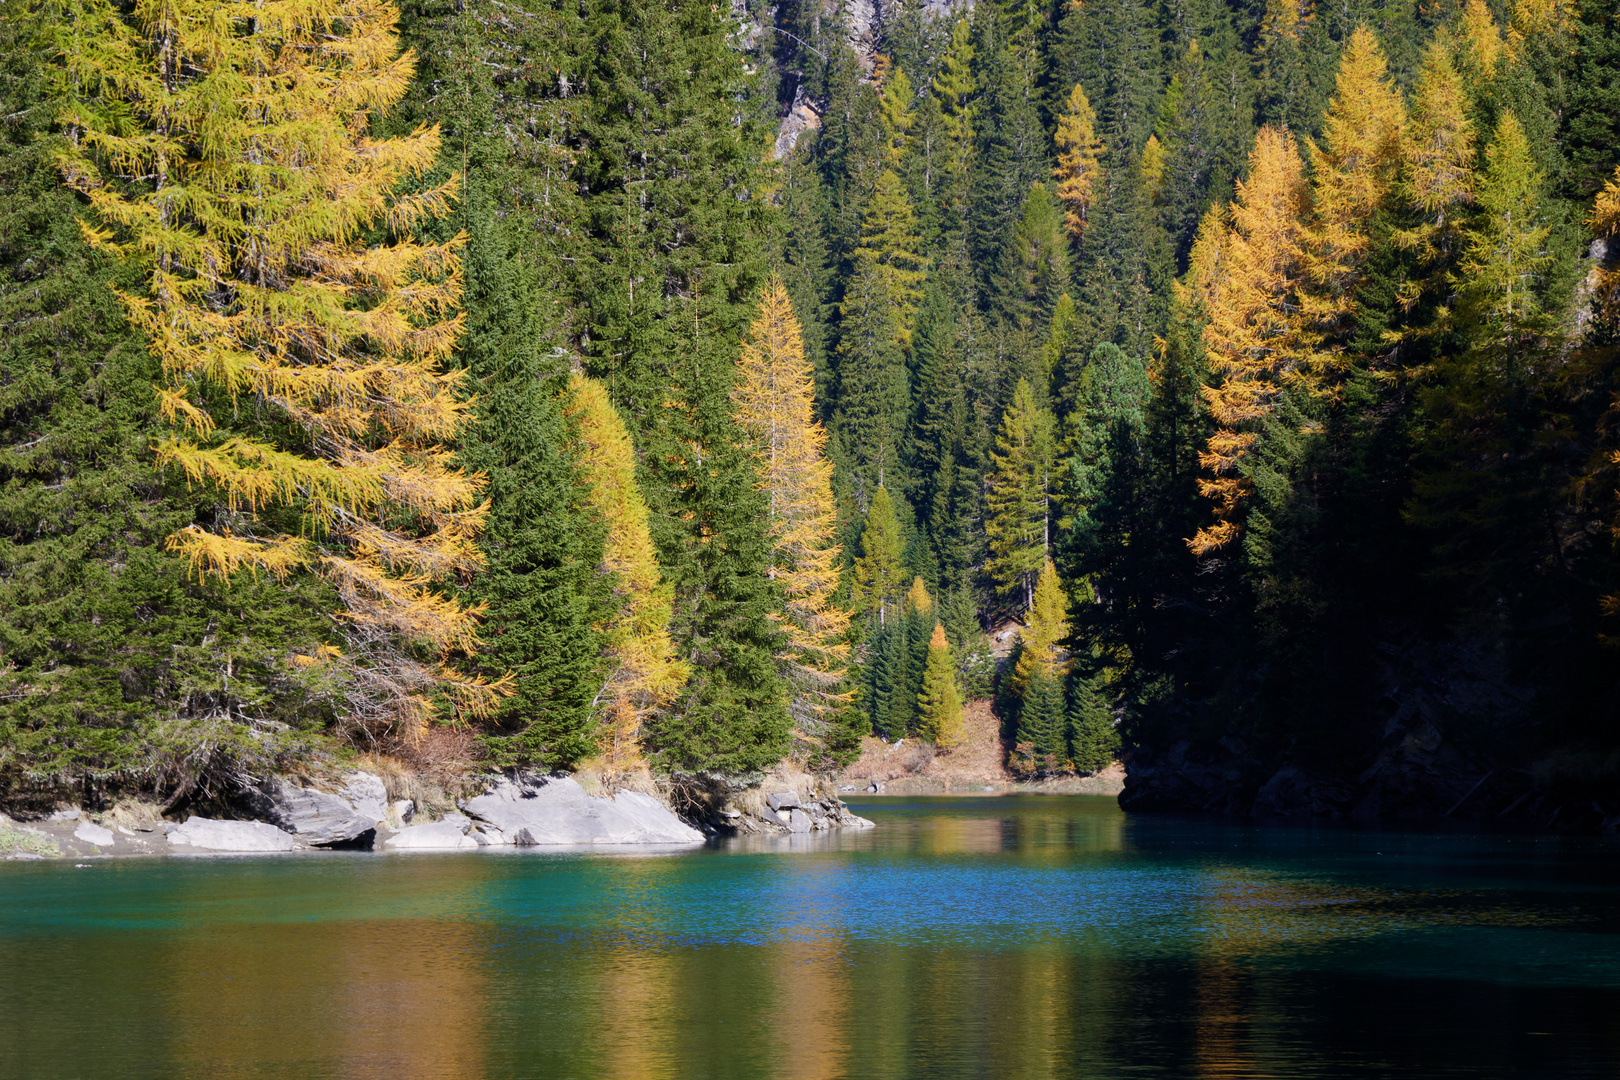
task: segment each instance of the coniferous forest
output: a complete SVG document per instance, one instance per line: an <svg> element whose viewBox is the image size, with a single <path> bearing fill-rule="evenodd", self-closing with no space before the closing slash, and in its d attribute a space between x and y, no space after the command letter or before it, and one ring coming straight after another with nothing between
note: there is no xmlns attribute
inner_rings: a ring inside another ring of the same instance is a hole
<svg viewBox="0 0 1620 1080"><path fill-rule="evenodd" d="M751 776L788 757L822 772L851 761L866 734L955 746L967 699L993 698L1012 768L1032 777L1128 762L1126 805L1233 806L1281 768L1327 791L1402 740L1441 738L1479 771L1602 801L1620 788L1620 10L1616 0L1350 0L1129 0L698 3L691 0L5 0L0 50L0 785L12 797L141 788L175 799L345 747L469 765ZM993 656L990 631L1020 625L1011 656Z"/></svg>

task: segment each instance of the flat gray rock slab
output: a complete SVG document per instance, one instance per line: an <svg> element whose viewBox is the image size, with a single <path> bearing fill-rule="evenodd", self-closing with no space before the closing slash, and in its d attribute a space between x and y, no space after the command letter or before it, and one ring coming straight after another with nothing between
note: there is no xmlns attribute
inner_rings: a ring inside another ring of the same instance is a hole
<svg viewBox="0 0 1620 1080"><path fill-rule="evenodd" d="M280 852L296 850L302 846L296 838L272 825L263 822L218 820L192 816L183 824L169 831L168 840L171 845L210 851L233 852Z"/></svg>
<svg viewBox="0 0 1620 1080"><path fill-rule="evenodd" d="M638 792L622 792L612 798L589 796L573 778L538 778L521 783L502 777L485 793L461 804L466 814L488 824L515 844L531 846L590 845L659 845L704 843L703 834L684 823L657 799Z"/></svg>
<svg viewBox="0 0 1620 1080"><path fill-rule="evenodd" d="M801 803L796 792L789 791L767 794L767 804L773 811L778 811L800 807Z"/></svg>
<svg viewBox="0 0 1620 1080"><path fill-rule="evenodd" d="M391 850L448 850L475 849L481 846L476 840L466 835L461 824L449 821L440 821L407 827L384 842L384 848Z"/></svg>
<svg viewBox="0 0 1620 1080"><path fill-rule="evenodd" d="M111 847L115 841L115 834L110 830L85 820L80 822L73 834L76 839L101 847Z"/></svg>

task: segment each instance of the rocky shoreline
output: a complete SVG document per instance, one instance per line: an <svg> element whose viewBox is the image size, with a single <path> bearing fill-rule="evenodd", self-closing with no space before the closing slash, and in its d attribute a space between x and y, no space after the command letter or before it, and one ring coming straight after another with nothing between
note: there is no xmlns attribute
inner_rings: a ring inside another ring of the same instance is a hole
<svg viewBox="0 0 1620 1080"><path fill-rule="evenodd" d="M576 777L518 772L472 778L471 794L455 800L455 810L417 805L410 799L389 799L385 782L374 773L355 770L320 780L275 775L243 788L231 802L242 813L228 818L188 814L183 821L165 820L156 805L126 800L99 814L68 805L26 821L0 815L0 856L8 860L348 850L390 852L513 849L694 847L727 835L790 835L872 827L871 823L851 813L826 782L810 777L768 777L762 782L734 788L715 783L684 793L682 814L670 805L675 791L623 790L591 793Z"/></svg>

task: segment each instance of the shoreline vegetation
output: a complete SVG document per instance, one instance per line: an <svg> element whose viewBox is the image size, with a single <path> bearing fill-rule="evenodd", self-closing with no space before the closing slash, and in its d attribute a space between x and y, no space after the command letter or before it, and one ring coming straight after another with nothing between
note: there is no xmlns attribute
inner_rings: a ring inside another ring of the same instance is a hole
<svg viewBox="0 0 1620 1080"><path fill-rule="evenodd" d="M356 0L0 0L0 807L21 820L75 808L112 822L288 815L305 803L355 821L409 801L438 826L505 783L527 798L606 798L633 833L632 805L706 827L814 831L845 821L838 791L1118 791L1122 807L1378 826L1458 823L1620 834L1620 17L1616 0L1258 5L1241 1L836 5L820 0L767 11L697 2ZM470 819L449 843L518 833Z"/></svg>

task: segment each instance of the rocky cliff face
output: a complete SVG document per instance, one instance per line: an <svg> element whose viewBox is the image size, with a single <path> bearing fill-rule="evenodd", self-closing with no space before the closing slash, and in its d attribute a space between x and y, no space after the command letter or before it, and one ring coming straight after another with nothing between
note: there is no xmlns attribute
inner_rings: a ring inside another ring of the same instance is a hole
<svg viewBox="0 0 1620 1080"><path fill-rule="evenodd" d="M872 78L886 23L900 10L897 0L809 0L810 13L798 12L801 31L806 23L822 28L839 27L866 77ZM804 132L818 130L826 104L805 93L805 73L791 64L780 72L785 88L773 154L779 159L792 153ZM775 44L783 37L797 46L804 64L817 63L825 57L788 27L777 25L782 13L780 6L764 7L752 12L742 0L732 0L733 11L742 26L741 43L754 52L775 53ZM974 0L922 0L921 9L927 18L955 18L971 14Z"/></svg>

